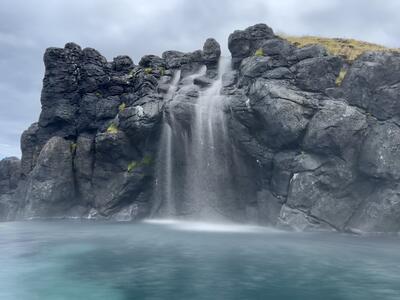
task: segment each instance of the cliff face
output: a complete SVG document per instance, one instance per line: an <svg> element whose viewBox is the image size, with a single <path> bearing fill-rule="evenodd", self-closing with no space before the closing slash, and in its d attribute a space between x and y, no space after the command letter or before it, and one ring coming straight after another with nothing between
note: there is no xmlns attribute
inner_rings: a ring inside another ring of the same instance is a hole
<svg viewBox="0 0 400 300"><path fill-rule="evenodd" d="M341 58L329 55L323 47L315 45L298 48L273 33L272 29L262 23L230 34L228 44L232 57L232 68L219 77L217 64L221 53L218 42L208 39L201 50L190 53L167 51L160 57L150 55L143 57L137 66L126 56L120 56L109 62L95 50L70 43L63 48L48 48L44 56L46 70L41 98L42 110L39 120L23 133L21 140L22 160L6 159L0 163L0 219L47 217L80 217L131 220L162 214L165 196L156 196L159 167L163 159L161 142L165 133L163 125L168 124L176 141L178 135L189 141L195 137L193 123L198 100L217 80L221 81L222 107L227 139L230 147L227 174L211 174L227 187L217 207L229 219L290 227L298 229L320 229L377 232L400 232L400 100L400 54L389 52L369 52L362 55L350 65ZM176 173L186 178L188 160L179 159L183 154L176 146L174 166ZM185 194L175 197L175 215L188 215L188 209L184 204ZM174 190L179 190L184 181L175 183Z"/></svg>
<svg viewBox="0 0 400 300"><path fill-rule="evenodd" d="M18 208L18 202L14 199L13 194L18 185L20 173L20 159L13 157L9 157L11 158L6 158L0 161L0 220L12 220L15 218L15 214Z"/></svg>

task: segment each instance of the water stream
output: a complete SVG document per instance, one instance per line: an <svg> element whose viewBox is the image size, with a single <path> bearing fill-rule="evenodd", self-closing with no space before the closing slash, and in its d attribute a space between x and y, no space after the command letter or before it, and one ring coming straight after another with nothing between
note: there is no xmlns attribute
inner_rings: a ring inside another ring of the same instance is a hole
<svg viewBox="0 0 400 300"><path fill-rule="evenodd" d="M158 159L158 180L160 180L156 186L156 197L160 197L159 201L164 200L166 214L170 215L174 214L175 210L173 206L172 185L173 174L172 165L172 153L173 149L172 138L172 131L170 125L164 121L162 125L161 138L161 146L159 150ZM167 93L165 96L165 101L171 101L177 89L181 74L181 70L177 70L174 74L169 88ZM163 118L165 121L165 116Z"/></svg>
<svg viewBox="0 0 400 300"><path fill-rule="evenodd" d="M193 128L191 145L188 161L188 173L186 185L190 192L188 194L190 202L198 217L202 219L218 219L223 213L219 204L221 199L225 198L231 191L229 165L228 161L230 156L228 147L229 143L225 118L225 114L223 110L225 96L221 94L222 82L222 78L223 74L230 70L231 60L226 58L221 58L218 67L218 76L207 90L201 91L195 109L195 117L193 121Z"/></svg>
<svg viewBox="0 0 400 300"><path fill-rule="evenodd" d="M208 87L199 90L193 83L194 79L205 74L205 68L201 68L198 72L180 80L180 72L176 72L169 90L165 97L167 107L164 117L159 157L157 167L157 183L155 195L160 207L158 214L164 217L177 216L189 216L196 219L209 220L216 220L223 219L223 203L232 198L228 195L233 193L231 173L231 152L224 112L224 103L225 97L221 92L223 74L230 71L231 61L226 58L221 58L218 67L218 75Z"/></svg>

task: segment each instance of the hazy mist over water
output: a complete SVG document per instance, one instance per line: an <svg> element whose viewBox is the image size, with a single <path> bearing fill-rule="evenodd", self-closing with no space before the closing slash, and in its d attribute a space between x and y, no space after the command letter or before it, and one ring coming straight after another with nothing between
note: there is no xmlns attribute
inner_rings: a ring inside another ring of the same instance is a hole
<svg viewBox="0 0 400 300"><path fill-rule="evenodd" d="M0 264L2 268L0 275L0 299L88 299L291 299L321 299L330 300L347 299L352 300L399 299L400 291L399 253L400 241L396 238L371 238L321 233L292 233L255 226L186 222L171 220L153 221L134 224L112 224L69 222L17 222L0 224Z"/></svg>

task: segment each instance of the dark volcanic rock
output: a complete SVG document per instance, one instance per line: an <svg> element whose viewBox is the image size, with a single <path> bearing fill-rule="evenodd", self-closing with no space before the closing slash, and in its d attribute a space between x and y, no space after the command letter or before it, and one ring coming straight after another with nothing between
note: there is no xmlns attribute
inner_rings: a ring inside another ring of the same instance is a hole
<svg viewBox="0 0 400 300"><path fill-rule="evenodd" d="M367 128L367 119L365 115L355 107L350 106L343 102L329 100L324 102L322 107L313 117L309 123L303 144L304 148L310 151L325 154L337 155L346 159L354 159L354 155L357 155L362 142Z"/></svg>
<svg viewBox="0 0 400 300"><path fill-rule="evenodd" d="M90 204L93 200L92 188L92 182L94 165L95 159L94 155L95 151L94 138L91 136L82 136L84 135L78 137L76 144L72 144L74 155L73 165L75 173L76 187L76 191L79 197L84 205Z"/></svg>
<svg viewBox="0 0 400 300"><path fill-rule="evenodd" d="M110 78L107 71L107 62L106 58L101 55L97 50L90 48L85 48L82 52L82 62L78 71L79 73L79 89L81 93L84 92L84 93L93 92L97 90L99 86L105 85L109 82Z"/></svg>
<svg viewBox="0 0 400 300"><path fill-rule="evenodd" d="M288 58L291 57L296 48L287 41L281 38L271 38L273 39L269 39L262 43L261 47L263 54L271 58L274 62L275 66L278 66L278 64L287 65L288 63Z"/></svg>
<svg viewBox="0 0 400 300"><path fill-rule="evenodd" d="M134 64L131 58L125 55L121 55L114 58L112 64L113 69L118 72L124 72L122 71L128 72L132 70L134 66Z"/></svg>
<svg viewBox="0 0 400 300"><path fill-rule="evenodd" d="M328 55L326 49L321 45L309 45L304 47L293 50L293 51L292 55L287 58L289 61L294 62L298 62L306 59L313 58L323 57Z"/></svg>
<svg viewBox="0 0 400 300"><path fill-rule="evenodd" d="M41 97L42 109L39 121L40 125L45 127L51 125L57 126L59 123L66 135L71 132L70 125L73 123L76 116L77 106L79 99L79 92L78 94L80 71L79 67L83 54L81 48L74 44L67 44L64 49L58 48L48 48L44 56L44 60L46 71L43 83L43 88Z"/></svg>
<svg viewBox="0 0 400 300"><path fill-rule="evenodd" d="M21 148L22 152L21 167L21 171L24 176L27 176L33 168L36 163L37 156L39 155L40 149L39 141L38 136L39 127L38 123L33 123L28 129L24 131L21 137Z"/></svg>
<svg viewBox="0 0 400 300"><path fill-rule="evenodd" d="M15 200L14 194L19 182L21 174L21 162L18 158L14 157L8 157L0 161L0 221L13 220L17 211L19 207L19 203Z"/></svg>
<svg viewBox="0 0 400 300"><path fill-rule="evenodd" d="M378 232L382 233L389 232L400 232L400 202L399 185L390 186L384 185L378 183L374 192L367 196L361 207L358 207L355 214L347 226L349 230L357 233L361 232Z"/></svg>
<svg viewBox="0 0 400 300"><path fill-rule="evenodd" d="M17 188L20 175L20 170L21 162L18 158L14 157L10 157L4 159L0 161L0 194L8 193Z"/></svg>
<svg viewBox="0 0 400 300"><path fill-rule="evenodd" d="M372 177L396 180L400 180L400 129L398 125L388 122L374 125L368 134L362 147L361 155L359 161L359 169L366 174Z"/></svg>
<svg viewBox="0 0 400 300"><path fill-rule="evenodd" d="M304 90L315 91L320 91L322 92L326 89L335 86L335 81L339 74L340 70L342 66L342 62L340 58L332 56L324 56L318 57L305 59L296 64L293 68L296 75L296 80L297 84L300 88Z"/></svg>
<svg viewBox="0 0 400 300"><path fill-rule="evenodd" d="M217 68L217 66L221 53L220 45L219 44L215 39L212 38L208 38L210 39L207 39L205 43L204 43L202 56L204 64L209 68Z"/></svg>
<svg viewBox="0 0 400 300"><path fill-rule="evenodd" d="M161 102L159 98L150 97L146 97L143 99L134 106L127 108L120 112L119 117L120 127L128 133L135 138L144 138L148 136L155 131L160 121L161 117Z"/></svg>
<svg viewBox="0 0 400 300"><path fill-rule="evenodd" d="M266 57L250 56L252 57L248 57L243 60L240 66L240 72L242 76L247 77L253 78L262 77L265 72L273 68L273 67L270 63L270 58Z"/></svg>
<svg viewBox="0 0 400 300"><path fill-rule="evenodd" d="M155 55L147 55L142 57L139 63L139 65L143 67L144 68L164 68L165 66L165 60Z"/></svg>
<svg viewBox="0 0 400 300"><path fill-rule="evenodd" d="M364 54L358 59L354 63L347 72L342 84L343 91L350 104L363 108L379 119L383 120L394 117L398 118L400 115L400 102L397 100L400 92L400 54L387 52L369 52Z"/></svg>
<svg viewBox="0 0 400 300"><path fill-rule="evenodd" d="M76 204L75 186L72 161L72 143L60 137L53 137L48 141L40 152L37 162L31 173L27 182L27 187L25 201L25 208L24 217L30 218L35 217L57 217L64 216L66 212Z"/></svg>
<svg viewBox="0 0 400 300"><path fill-rule="evenodd" d="M232 62L234 67L240 65L240 63L244 58L255 54L255 51L260 48L265 41L272 38L276 38L271 28L264 24L258 24L247 28L248 29L243 30L237 30L230 35L228 41L228 47L232 55Z"/></svg>
<svg viewBox="0 0 400 300"><path fill-rule="evenodd" d="M52 217L76 217L130 221L161 214L167 201L175 201L172 215L182 217L194 211L203 211L205 203L226 219L254 222L299 230L318 230L364 232L400 232L400 182L400 55L395 53L365 53L351 64L345 64L341 58L329 55L324 47L315 45L298 48L278 36L266 24L258 24L229 35L228 47L232 55L232 68L223 64L219 42L208 38L202 49L191 52L167 51L160 56L144 55L137 66L128 56L118 56L109 63L97 50L69 43L63 48L48 48L44 54L45 73L41 98L42 108L38 123L32 124L21 136L22 159L9 158L0 161L0 220ZM218 184L221 190L212 192L193 207L188 207L200 180L205 188ZM347 72L341 85L336 82L339 72ZM224 66L227 70L220 75L217 66ZM210 160L213 152L218 153L216 161ZM204 171L194 167L204 162ZM169 180L169 190L162 186ZM202 152L193 145L204 148Z"/></svg>
<svg viewBox="0 0 400 300"><path fill-rule="evenodd" d="M267 80L259 78L251 86L249 92L249 100L248 105L257 121L257 126L259 129L258 139L270 147L275 148L281 148L299 143L308 123L308 117L311 112L313 103L300 92L286 83L279 81Z"/></svg>
<svg viewBox="0 0 400 300"><path fill-rule="evenodd" d="M358 187L352 167L340 160L334 159L330 159L315 170L311 171L293 173L293 176L290 180L289 189L287 200L287 206L294 208L303 212L338 230L343 230L365 195L362 193L368 191L363 187Z"/></svg>
<svg viewBox="0 0 400 300"><path fill-rule="evenodd" d="M123 182L123 178L130 162L136 159L138 156L137 152L132 144L124 132L119 130L116 132L97 133L95 140L95 152L92 179L93 190L95 201L95 208L100 208L113 199L113 196L119 188L120 189Z"/></svg>
<svg viewBox="0 0 400 300"><path fill-rule="evenodd" d="M294 229L300 231L308 231L323 230L332 231L331 227L325 223L311 216L300 210L291 208L285 205L284 205L281 210L277 225L281 227L286 228Z"/></svg>

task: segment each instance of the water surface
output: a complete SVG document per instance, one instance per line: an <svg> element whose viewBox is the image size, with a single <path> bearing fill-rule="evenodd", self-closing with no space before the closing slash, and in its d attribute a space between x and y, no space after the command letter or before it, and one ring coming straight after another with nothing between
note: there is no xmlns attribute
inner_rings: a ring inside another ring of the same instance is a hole
<svg viewBox="0 0 400 300"><path fill-rule="evenodd" d="M290 233L262 227L220 224L213 224L165 220L131 224L111 224L76 222L20 222L0 223L0 299L38 299L42 300L83 299L87 300L156 299L288 299L326 300L347 299L351 300L400 299L400 238L368 238L335 234L309 233Z"/></svg>

